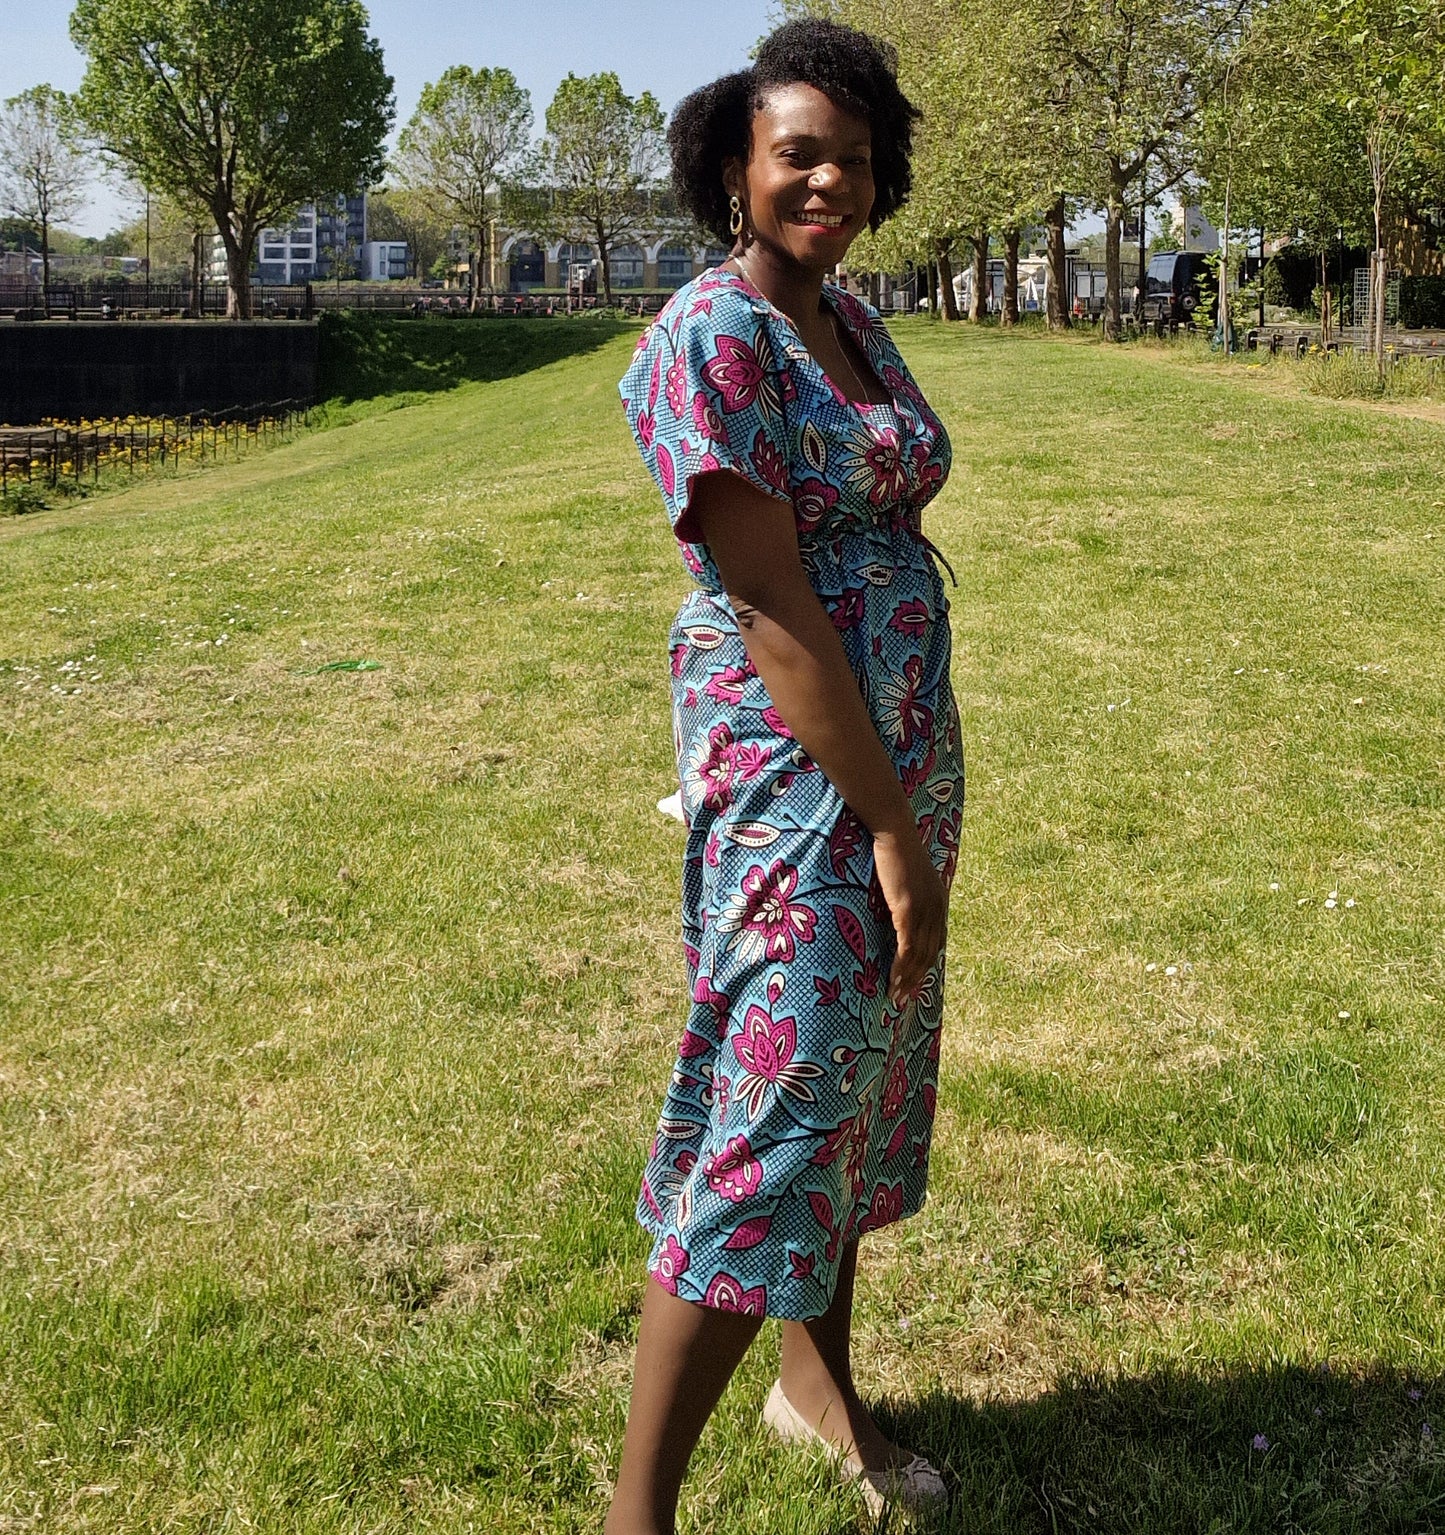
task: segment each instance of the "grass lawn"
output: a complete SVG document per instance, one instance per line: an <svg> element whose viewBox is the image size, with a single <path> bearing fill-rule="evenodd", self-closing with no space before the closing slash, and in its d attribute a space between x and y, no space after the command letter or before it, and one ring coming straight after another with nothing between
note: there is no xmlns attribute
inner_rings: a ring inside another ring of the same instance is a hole
<svg viewBox="0 0 1445 1535"><path fill-rule="evenodd" d="M645 1246L630 1207L685 1005L675 927L681 830L653 809L672 784L664 635L686 579L616 403L632 331L510 377L351 409L352 422L227 466L0 525L0 1531L597 1532L620 1445ZM957 1532L1425 1531L1445 1527L1445 937L1445 426L1357 404L1305 399L1166 351L940 329L904 321L899 339L954 436L956 469L929 528L955 564L956 677L970 767L931 1198L922 1216L864 1241L857 1370L890 1424L948 1470ZM765 1331L700 1446L680 1528L717 1535L839 1535L866 1527L823 1467L774 1447L757 1425L777 1346Z"/></svg>

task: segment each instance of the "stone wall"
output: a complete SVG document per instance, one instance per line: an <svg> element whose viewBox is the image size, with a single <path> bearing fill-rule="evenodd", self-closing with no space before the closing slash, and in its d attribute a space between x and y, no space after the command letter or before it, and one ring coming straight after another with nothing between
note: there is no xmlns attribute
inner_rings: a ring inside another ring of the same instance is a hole
<svg viewBox="0 0 1445 1535"><path fill-rule="evenodd" d="M317 331L308 322L54 321L0 323L0 422L24 426L48 418L65 419L223 411L289 399L314 400L317 380Z"/></svg>

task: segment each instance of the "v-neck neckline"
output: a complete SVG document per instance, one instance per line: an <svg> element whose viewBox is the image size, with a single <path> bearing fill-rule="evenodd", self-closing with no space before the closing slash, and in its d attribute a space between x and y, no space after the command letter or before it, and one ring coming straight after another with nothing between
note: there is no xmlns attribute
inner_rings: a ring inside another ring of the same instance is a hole
<svg viewBox="0 0 1445 1535"><path fill-rule="evenodd" d="M830 284L825 281L821 286L820 297L855 345L878 386L888 398L881 401L856 401L847 396L836 384L804 341L793 320L769 299L741 272L720 267L713 269L715 275L722 275L737 282L750 296L760 302L792 332L805 356L816 369L835 398L867 418L866 412L889 409L896 415L900 414L895 392L877 373L839 305L829 294Z"/></svg>

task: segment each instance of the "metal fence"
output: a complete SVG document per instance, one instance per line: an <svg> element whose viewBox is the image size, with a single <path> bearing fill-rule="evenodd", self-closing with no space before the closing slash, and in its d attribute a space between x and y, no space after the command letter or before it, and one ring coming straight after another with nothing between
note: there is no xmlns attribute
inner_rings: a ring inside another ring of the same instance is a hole
<svg viewBox="0 0 1445 1535"><path fill-rule="evenodd" d="M73 482L76 487L159 468L234 459L255 446L287 437L299 426L309 425L313 406L301 400L288 400L211 414L170 415L49 423L33 427L0 427L0 496L23 483L57 488Z"/></svg>
<svg viewBox="0 0 1445 1535"><path fill-rule="evenodd" d="M0 314L28 318L93 319L192 316L224 318L228 291L224 284L205 284L194 293L188 283L168 284L100 280L80 283L52 282L47 289L25 279L0 277ZM335 284L316 282L296 285L255 284L251 290L255 318L310 319L325 310L360 310L396 314L442 314L457 316L472 313L467 295L462 291L420 287L413 284ZM551 315L606 308L602 295L541 293L483 293L477 309L485 315ZM632 290L614 291L612 307L630 313L658 313L672 290Z"/></svg>

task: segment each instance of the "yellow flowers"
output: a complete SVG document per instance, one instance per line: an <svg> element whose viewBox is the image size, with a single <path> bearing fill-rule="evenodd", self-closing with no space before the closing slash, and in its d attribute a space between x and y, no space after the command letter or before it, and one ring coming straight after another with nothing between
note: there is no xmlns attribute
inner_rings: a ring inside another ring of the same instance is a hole
<svg viewBox="0 0 1445 1535"><path fill-rule="evenodd" d="M242 419L214 420L201 417L125 415L108 418L46 419L38 426L0 428L0 491L8 492L16 484L45 486L62 495L83 494L108 482L161 468L235 458L268 438L274 442L293 430L299 418L309 421L306 405L286 401L281 406L259 407Z"/></svg>

